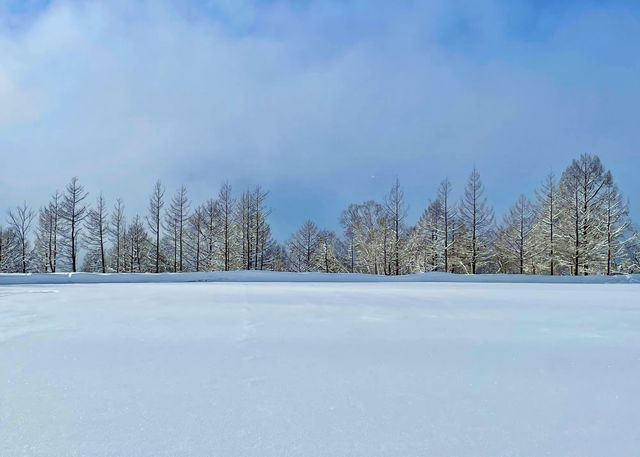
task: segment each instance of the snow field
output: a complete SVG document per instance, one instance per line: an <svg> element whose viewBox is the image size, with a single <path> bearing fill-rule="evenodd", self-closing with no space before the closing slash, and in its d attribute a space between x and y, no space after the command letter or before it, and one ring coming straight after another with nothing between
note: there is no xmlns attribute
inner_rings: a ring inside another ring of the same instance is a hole
<svg viewBox="0 0 640 457"><path fill-rule="evenodd" d="M167 456L260 456L390 456L635 456L640 454L640 284L540 284L420 282L334 283L213 282L209 283L12 285L0 287L0 456L30 456Z"/></svg>

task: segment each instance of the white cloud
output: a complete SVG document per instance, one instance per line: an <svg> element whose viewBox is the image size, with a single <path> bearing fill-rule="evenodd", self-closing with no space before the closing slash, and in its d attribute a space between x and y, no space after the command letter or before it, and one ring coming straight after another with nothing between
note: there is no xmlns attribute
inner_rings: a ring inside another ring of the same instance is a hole
<svg viewBox="0 0 640 457"><path fill-rule="evenodd" d="M406 183L416 212L443 175L450 175L460 187L473 163L480 167L497 205L508 203L511 188L527 192L551 166L558 168L584 150L601 154L611 165L632 155L640 135L628 120L640 97L628 82L637 80L638 66L625 66L615 54L610 59L621 66L602 69L590 58L602 58L603 48L591 39L583 49L576 43L594 33L615 33L604 50L620 44L622 54L635 24L629 18L619 27L620 12L598 11L569 19L564 27L535 42L510 36L507 13L494 2L486 2L487 9L461 10L477 29L465 32L464 44L449 38L462 35L459 11L443 2L422 6L368 9L363 4L317 3L299 9L283 4L260 6L251 3L219 2L205 10L212 16L200 17L197 12L156 2L56 2L24 29L5 32L0 39L0 145L4 166L0 176L0 207L7 207L24 198L38 203L73 175L79 175L93 193L103 189L110 198L122 194L131 208L143 211L149 189L158 176L173 186L187 181L198 199L213 193L225 178L238 183L261 183L273 188L272 201L282 228L313 211L301 204L285 206L293 187L309 194L309 204L319 202L323 191L336 220L338 209L352 199L371 197L397 173ZM620 170L621 180L632 179Z"/></svg>

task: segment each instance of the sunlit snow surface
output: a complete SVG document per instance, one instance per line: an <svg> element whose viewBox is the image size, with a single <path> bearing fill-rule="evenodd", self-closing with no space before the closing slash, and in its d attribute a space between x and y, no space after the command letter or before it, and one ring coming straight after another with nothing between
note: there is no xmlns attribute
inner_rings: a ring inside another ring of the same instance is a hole
<svg viewBox="0 0 640 457"><path fill-rule="evenodd" d="M0 287L0 456L226 457L461 456L469 457L528 456L640 456L640 284L382 283L218 283L24 285Z"/></svg>

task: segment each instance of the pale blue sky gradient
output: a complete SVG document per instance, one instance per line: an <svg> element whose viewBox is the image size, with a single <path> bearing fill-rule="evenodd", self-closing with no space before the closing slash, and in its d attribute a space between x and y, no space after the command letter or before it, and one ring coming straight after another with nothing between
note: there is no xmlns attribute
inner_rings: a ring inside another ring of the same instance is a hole
<svg viewBox="0 0 640 457"><path fill-rule="evenodd" d="M631 201L632 215L640 219L640 128L640 5L630 1L404 1L252 1L246 0L148 1L11 0L0 5L0 211L25 200L37 205L77 174L93 195L102 190L110 200L121 195L131 211L144 211L155 178L163 178L170 192L184 182L196 201L215 195L222 181L229 180L237 190L258 183L269 189L275 233L282 241L309 216L322 226L337 229L340 212L351 202L381 198L398 175L410 203L410 222L414 223L441 179L448 175L459 194L473 165L480 169L490 200L500 215L523 192L529 196L550 170L558 172L582 152L599 154Z"/></svg>

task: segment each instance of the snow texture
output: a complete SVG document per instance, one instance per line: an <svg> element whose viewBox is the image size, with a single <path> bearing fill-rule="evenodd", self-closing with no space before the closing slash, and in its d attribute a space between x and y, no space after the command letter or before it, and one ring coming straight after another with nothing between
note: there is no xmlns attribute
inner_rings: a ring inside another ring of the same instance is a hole
<svg viewBox="0 0 640 457"><path fill-rule="evenodd" d="M0 456L182 457L360 456L364 457L629 456L640 456L640 285L631 277L620 277L615 284L512 283L509 277L474 278L474 282L437 282L437 275L402 278L401 282L349 276L236 274L226 275L56 275L46 282L139 281L131 284L29 284L0 286ZM41 279L38 275L2 276L3 283ZM173 280L239 282L139 283Z"/></svg>
<svg viewBox="0 0 640 457"><path fill-rule="evenodd" d="M159 273L40 273L0 273L0 285L37 284L146 283L203 282L325 282L333 283L338 282L458 282L485 283L566 283L570 284L583 283L591 284L618 283L640 283L640 274L633 274L609 276L602 275L584 276L513 275L505 274L488 274L466 275L434 272L396 276L342 273L302 273L259 271L218 271L220 272Z"/></svg>

